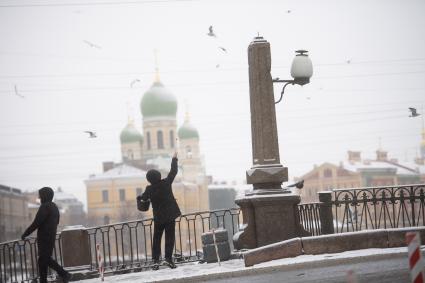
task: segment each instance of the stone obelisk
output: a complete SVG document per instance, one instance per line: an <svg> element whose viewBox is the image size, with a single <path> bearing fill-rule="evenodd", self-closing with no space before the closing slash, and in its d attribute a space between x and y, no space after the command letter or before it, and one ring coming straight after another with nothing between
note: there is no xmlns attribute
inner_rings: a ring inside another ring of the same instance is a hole
<svg viewBox="0 0 425 283"><path fill-rule="evenodd" d="M253 248L296 237L306 233L300 226L298 214L297 205L300 201L300 197L281 188L281 183L288 181L288 170L280 162L279 149L272 78L270 73L271 67L271 61L270 44L261 37L255 37L248 48L249 75L252 145L253 165L246 173L247 183L253 185L253 190L235 201L241 208L243 215L243 229L234 236L234 244L237 249L248 248Z"/></svg>

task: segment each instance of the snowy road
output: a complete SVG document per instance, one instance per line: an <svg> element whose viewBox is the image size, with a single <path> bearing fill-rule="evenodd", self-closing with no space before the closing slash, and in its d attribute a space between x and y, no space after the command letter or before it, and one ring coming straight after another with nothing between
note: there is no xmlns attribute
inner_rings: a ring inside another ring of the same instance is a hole
<svg viewBox="0 0 425 283"><path fill-rule="evenodd" d="M398 283L409 282L409 276L407 258L393 258L377 260L368 260L361 263L349 263L329 266L325 267L305 268L299 270L283 271L277 271L269 273L217 280L202 281L204 282L215 283L234 283L243 282L258 283L262 282L273 283L291 282L295 283L302 282L347 282L347 276L346 274L348 270L353 270L357 277L359 283L364 282L368 282L372 283L379 282L391 282Z"/></svg>
<svg viewBox="0 0 425 283"><path fill-rule="evenodd" d="M365 282L371 283L380 282L409 282L409 278L407 258L407 247L402 248L382 249L370 249L344 252L335 254L309 255L303 255L293 258L281 259L263 263L250 267L245 267L243 259L236 259L223 262L220 267L217 263L204 264L192 263L180 264L177 269L171 270L167 268L156 271L151 270L105 277L105 283L163 282L168 283L211 282L223 283L250 282L256 283L263 282L271 283L276 282L346 282L346 272L351 269L356 273L359 279L358 283ZM100 283L99 278L80 281L86 283Z"/></svg>

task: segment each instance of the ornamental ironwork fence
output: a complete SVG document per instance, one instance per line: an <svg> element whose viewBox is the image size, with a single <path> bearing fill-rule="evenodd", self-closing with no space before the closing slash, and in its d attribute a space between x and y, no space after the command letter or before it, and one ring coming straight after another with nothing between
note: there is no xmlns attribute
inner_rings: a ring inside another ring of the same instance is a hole
<svg viewBox="0 0 425 283"><path fill-rule="evenodd" d="M118 273L147 268L152 265L151 255L153 235L153 218L145 219L95 227L87 228L91 263L89 267L92 270L97 270L99 265L96 253L96 245L99 245L103 258L103 262L106 273ZM200 212L185 214L176 219L176 241L174 251L175 262L187 262L201 260L203 256L202 251L201 234L212 229L221 227L228 230L230 239L239 230L241 213L239 208L226 209ZM37 265L38 252L35 238L0 243L0 283L31 282L39 277ZM63 265L62 243L61 234L58 234L53 254L54 259ZM55 274L50 272L49 277L54 278Z"/></svg>
<svg viewBox="0 0 425 283"><path fill-rule="evenodd" d="M150 267L153 264L151 256L154 224L153 218L119 223L90 228L87 229L89 237L89 242L91 258L91 269L95 271L98 267L98 261L96 255L96 246L99 245L104 259L104 267L106 272L113 272L118 273L133 269L141 269ZM176 262L188 262L201 260L203 256L202 251L201 234L215 228L222 227L228 231L230 238L239 230L240 217L241 211L237 208L226 209L185 214L176 219L176 240L174 250L174 257Z"/></svg>
<svg viewBox="0 0 425 283"><path fill-rule="evenodd" d="M388 186L344 189L336 189L329 191L319 192L319 202L300 204L298 208L301 223L306 231L314 236L324 234L328 234L366 230L423 226L425 225L425 184L414 184L410 185Z"/></svg>
<svg viewBox="0 0 425 283"><path fill-rule="evenodd" d="M332 203L334 208L334 214L337 233L363 230L423 226L425 222L425 209L424 205L425 199L425 184L414 184L410 185L360 188L354 189L337 189L332 191L333 195Z"/></svg>
<svg viewBox="0 0 425 283"><path fill-rule="evenodd" d="M29 239L5 242L0 244L0 283L19 282L30 282L38 278L38 267L37 263L38 259L38 250L36 240L36 238L27 238ZM63 265L61 239L61 234L56 234L56 241L52 257L59 263ZM52 277L53 275L49 269L49 276Z"/></svg>
<svg viewBox="0 0 425 283"><path fill-rule="evenodd" d="M298 206L298 210L300 221L300 223L307 232L314 236L322 234L321 230L320 215L320 209L321 203L319 202L314 202L316 203L311 203L299 204Z"/></svg>

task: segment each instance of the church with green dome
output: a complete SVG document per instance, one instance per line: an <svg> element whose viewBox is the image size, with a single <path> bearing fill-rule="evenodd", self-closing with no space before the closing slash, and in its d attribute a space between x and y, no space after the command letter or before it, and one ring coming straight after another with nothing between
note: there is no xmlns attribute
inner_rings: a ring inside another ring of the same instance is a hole
<svg viewBox="0 0 425 283"><path fill-rule="evenodd" d="M140 109L142 116L141 127L143 130L139 131L135 124L131 119L121 132L120 137L122 161L127 164L142 169L155 167L168 170L168 166L164 160L170 159L173 154L176 150L179 152L180 162L185 180L195 182L200 176L205 175L199 148L199 133L195 126L190 122L189 114L186 113L184 122L179 128L177 125L177 115L178 105L176 96L159 80L159 75L157 74L155 81L143 94L140 103Z"/></svg>
<svg viewBox="0 0 425 283"><path fill-rule="evenodd" d="M122 160L118 162L108 161L103 163L103 174L92 174L89 179L85 180L88 198L88 213L93 225L125 220L129 217L141 217L134 204L135 197L140 194L148 184L145 173L150 169L158 169L163 177L167 176L170 169L171 158L176 151L178 152L179 166L178 174L173 184L173 192L183 213L198 211L204 211L209 209L208 194L208 179L205 173L205 168L199 145L200 136L198 131L191 121L187 112L184 121L179 127L177 120L178 101L176 96L160 81L158 73L153 83L142 95L140 100L141 122L130 118L119 134Z"/></svg>

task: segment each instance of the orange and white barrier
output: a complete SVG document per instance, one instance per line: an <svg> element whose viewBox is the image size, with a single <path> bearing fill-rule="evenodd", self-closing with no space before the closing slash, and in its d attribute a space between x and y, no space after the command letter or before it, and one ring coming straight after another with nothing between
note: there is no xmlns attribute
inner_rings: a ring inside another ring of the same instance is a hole
<svg viewBox="0 0 425 283"><path fill-rule="evenodd" d="M409 263L411 282L414 283L424 283L424 264L421 253L420 248L420 236L418 232L406 232L406 240L408 247L408 253Z"/></svg>
<svg viewBox="0 0 425 283"><path fill-rule="evenodd" d="M104 281L104 267L102 257L100 250L100 245L98 244L97 243L96 248L97 256L99 269L99 273L100 275L101 281Z"/></svg>

